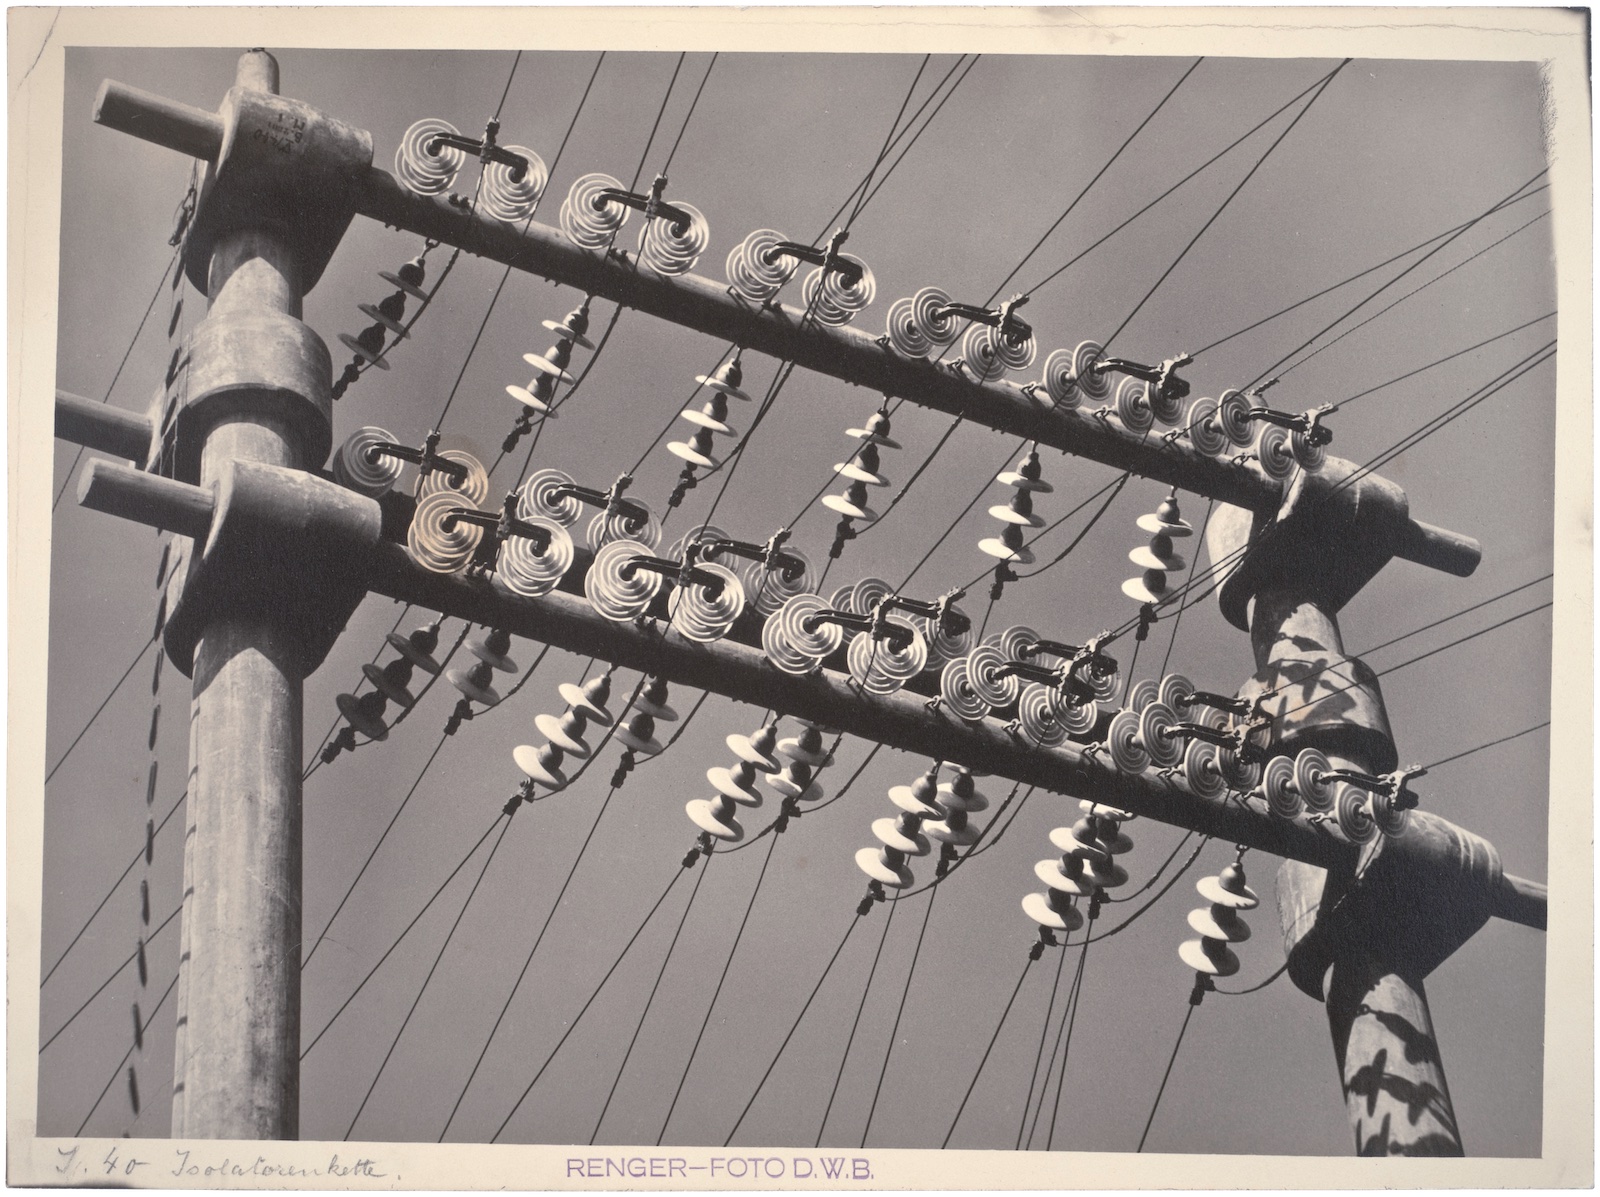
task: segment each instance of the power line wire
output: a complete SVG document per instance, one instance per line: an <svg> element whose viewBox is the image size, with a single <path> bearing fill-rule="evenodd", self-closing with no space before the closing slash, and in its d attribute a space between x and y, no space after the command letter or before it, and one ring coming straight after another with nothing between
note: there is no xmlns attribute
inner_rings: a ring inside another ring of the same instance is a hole
<svg viewBox="0 0 1600 1197"><path fill-rule="evenodd" d="M1551 725L1548 719L1532 726L1435 761L1425 766L1429 771L1484 750L1514 740Z"/></svg>
<svg viewBox="0 0 1600 1197"><path fill-rule="evenodd" d="M1196 234L1190 240L1172 263L1160 276L1130 313L1104 343L1107 349L1160 287L1201 237L1221 215L1226 208L1321 96L1336 76L1352 59L1346 58L1321 84L1304 106L1277 137Z"/></svg>
<svg viewBox="0 0 1600 1197"><path fill-rule="evenodd" d="M143 847L136 853L93 910L40 982L41 989L55 973L123 882L129 875L145 851ZM186 789L177 799L161 821L149 835L151 841L158 836L188 796Z"/></svg>
<svg viewBox="0 0 1600 1197"><path fill-rule="evenodd" d="M1189 1005L1166 1067L1163 1078L1140 1139L1136 1151L1142 1152L1166 1086L1191 1017L1198 1003L1191 1001Z"/></svg>
<svg viewBox="0 0 1600 1197"><path fill-rule="evenodd" d="M485 859L479 874L475 880L443 941L438 952L380 1064L343 1138L349 1140L362 1113L422 999L455 933L463 919L491 863L512 823L512 818L507 816L501 826L501 830Z"/></svg>
<svg viewBox="0 0 1600 1197"><path fill-rule="evenodd" d="M140 956L144 948L151 944L182 910L181 903L146 938L142 939L136 950L123 960L73 1013L43 1042L38 1051L40 1055L63 1034L72 1024L121 973L125 968Z"/></svg>
<svg viewBox="0 0 1600 1197"><path fill-rule="evenodd" d="M134 1050L134 1044L130 1044L76 1130L73 1136L81 1137L86 1127L111 1087L122 1073ZM180 974L176 974L148 1016L142 1020L142 1026L148 1029L178 982Z"/></svg>
<svg viewBox="0 0 1600 1197"><path fill-rule="evenodd" d="M656 1140L657 1147L662 1143L692 1066L741 940L779 838L777 834L773 834L748 902L732 943L688 1057L686 1061Z"/></svg>
<svg viewBox="0 0 1600 1197"><path fill-rule="evenodd" d="M681 866L673 874L666 887L647 913L637 929L629 939L620 953L544 1061L489 1141L496 1142L568 1038L576 1028L591 1005L644 930L683 872Z"/></svg>
<svg viewBox="0 0 1600 1197"><path fill-rule="evenodd" d="M949 1128L941 1143L941 1149L948 1147L949 1142L970 1097L973 1092L1025 979L1032 964L1037 957L1030 950L1017 982L1004 1008L994 1031L959 1105Z"/></svg>
<svg viewBox="0 0 1600 1197"><path fill-rule="evenodd" d="M1021 1151L1028 1122L1028 1114L1031 1107L1035 1085L1038 1079L1038 1072L1044 1058L1044 1049L1050 1033L1051 1019L1067 955L1064 950L1058 953L1058 966L1054 981L1049 991L1049 998L1041 1030L1040 1038L1019 1124L1014 1150ZM1045 1091L1040 1091L1041 1105ZM1048 1069L1045 1080L1048 1089ZM1052 1065L1055 1058L1052 1053Z"/></svg>
<svg viewBox="0 0 1600 1197"><path fill-rule="evenodd" d="M937 890L932 890L929 895L920 929L892 1027L890 1038L885 1050L878 1080L863 1129L860 1147L865 1148L876 1107L892 1056L901 1020L907 1000L934 903L937 896Z"/></svg>
<svg viewBox="0 0 1600 1197"><path fill-rule="evenodd" d="M625 1070L671 959L676 946L708 869L712 854L704 853L703 862L662 961L655 979L613 1080L589 1141L592 1146L597 1139L605 1117Z"/></svg>
<svg viewBox="0 0 1600 1197"><path fill-rule="evenodd" d="M152 637L143 643L138 653L68 746L56 763L47 773L45 782L46 786L65 762L101 713L120 689L122 685L156 640Z"/></svg>
<svg viewBox="0 0 1600 1197"><path fill-rule="evenodd" d="M870 990L883 950L897 905L890 902L879 944L875 951L854 1019L841 1056L840 1062L819 1129L814 1147L820 1148L828 1119L842 1079Z"/></svg>

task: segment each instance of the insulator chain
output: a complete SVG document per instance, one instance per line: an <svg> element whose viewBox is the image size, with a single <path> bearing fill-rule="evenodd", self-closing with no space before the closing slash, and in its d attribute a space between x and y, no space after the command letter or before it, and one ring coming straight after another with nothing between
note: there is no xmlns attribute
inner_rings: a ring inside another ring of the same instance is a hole
<svg viewBox="0 0 1600 1197"><path fill-rule="evenodd" d="M1013 314L1027 299L1019 295L998 309L984 309L965 304L955 304L943 290L930 286L892 304L887 314L885 333L878 342L911 359L927 359L935 348L947 348L955 342L964 321L967 329L961 337L962 354L948 367L983 383L1000 377L1008 371L1026 369L1035 359L1037 348L1032 329Z"/></svg>
<svg viewBox="0 0 1600 1197"><path fill-rule="evenodd" d="M751 396L742 389L743 372L740 354L736 352L733 358L719 367L712 375L696 375L696 383L712 392L711 399L698 410L686 408L679 416L696 427L688 441L674 441L667 444L668 451L685 462L668 503L668 508L677 508L697 483L696 469L719 469L726 459L715 451L714 436L736 437L739 430L728 422L728 401L730 397L746 403L751 401Z"/></svg>
<svg viewBox="0 0 1600 1197"><path fill-rule="evenodd" d="M1079 899L1087 899L1096 910L1106 891L1127 884L1129 872L1113 859L1130 851L1134 843L1120 825L1130 816L1125 812L1085 801L1079 804L1084 814L1072 827L1058 827L1050 833L1051 844L1063 854L1057 859L1045 859L1035 863L1035 876L1047 886L1046 891L1029 893L1022 900L1023 911L1042 928L1071 934L1084 926L1085 918Z"/></svg>
<svg viewBox="0 0 1600 1197"><path fill-rule="evenodd" d="M968 822L970 815L988 808L988 799L976 789L971 771L961 766L953 767L951 780L939 783L940 762L936 762L910 786L895 786L888 791L890 799L901 810L900 816L879 818L872 823L872 832L882 846L861 848L855 855L857 865L876 884L902 890L915 884L909 860L930 854L933 840L942 844L937 874L941 878L963 848L975 845L981 833Z"/></svg>
<svg viewBox="0 0 1600 1197"><path fill-rule="evenodd" d="M371 741L380 742L387 738L389 726L384 719L391 701L404 710L410 709L417 700L410 687L416 667L436 677L443 667L433 654L438 648L440 625L437 620L403 636L396 632L387 634L386 644L394 649L398 656L381 666L372 661L362 666L363 674L375 689L361 696L347 692L336 695L336 705L347 723L321 751L320 760L329 764L342 752L356 748L355 734L359 732Z"/></svg>
<svg viewBox="0 0 1600 1197"><path fill-rule="evenodd" d="M810 593L793 596L767 618L762 631L763 652L779 670L800 676L819 670L825 660L847 644L846 665L861 692L883 696L894 693L919 673L940 668L953 655L963 652L972 640L971 619L953 602L962 592L954 591L934 603L908 599L894 592L883 579L867 578L836 590L828 601Z"/></svg>
<svg viewBox="0 0 1600 1197"><path fill-rule="evenodd" d="M1186 568L1189 563L1187 559L1174 551L1173 541L1192 537L1193 529L1181 516L1176 493L1173 489L1160 504L1156 512L1143 515L1136 520L1138 527L1152 535L1148 545L1129 551L1129 560L1144 570L1143 575L1126 580L1122 585L1122 592L1128 597L1151 608L1168 600L1173 593L1168 584L1168 573Z"/></svg>
<svg viewBox="0 0 1600 1197"><path fill-rule="evenodd" d="M474 718L473 702L490 709L501 701L501 696L492 684L496 671L512 674L519 672L519 666L509 655L511 640L509 633L502 629L495 628L466 639L466 648L479 659L472 666L452 668L445 673L446 680L462 694L447 721L445 735L455 734L462 722Z"/></svg>
<svg viewBox="0 0 1600 1197"><path fill-rule="evenodd" d="M976 723L991 715L1008 720L1011 732L1025 741L1041 747L1058 747L1070 736L1084 738L1097 726L1101 702L1110 701L1119 681L1115 662L1091 646L1081 648L1043 640L1031 627L1018 625L989 636L963 656L951 660L940 673L940 700L960 719Z"/></svg>
<svg viewBox="0 0 1600 1197"><path fill-rule="evenodd" d="M1183 963L1205 977L1227 977L1239 972L1240 962L1230 946L1250 939L1250 929L1240 916L1241 911L1254 909L1259 903L1257 896L1247 883L1241 855L1217 875L1201 878L1196 884L1197 890L1211 905L1189 911L1187 922L1200 937L1180 944L1178 953Z"/></svg>
<svg viewBox="0 0 1600 1197"><path fill-rule="evenodd" d="M533 430L535 420L553 419L557 416L553 402L556 384L561 381L573 386L575 379L567 368L571 363L571 353L575 345L591 351L595 346L588 336L591 297L586 296L583 302L560 321L546 319L541 322L544 328L556 334L556 341L543 355L527 352L522 359L533 368L533 375L526 385L508 384L505 388L507 394L519 404L519 410L511 430L502 443L502 452L513 452L522 437Z"/></svg>
<svg viewBox="0 0 1600 1197"><path fill-rule="evenodd" d="M523 801L533 801L537 795L535 784L543 786L551 793L564 789L570 780L563 767L566 757L587 761L595 749L583 736L590 722L602 727L612 727L615 718L607 707L611 692L611 670L583 684L561 683L557 692L569 705L561 716L541 712L533 723L546 742L539 746L524 744L513 749L513 761L528 778L521 791L510 800L506 809L509 814Z"/></svg>
<svg viewBox="0 0 1600 1197"><path fill-rule="evenodd" d="M901 445L891 437L891 424L886 408L881 407L868 419L864 427L847 429L845 434L863 443L848 461L834 464L834 472L850 482L842 494L823 496L822 503L841 516L829 554L830 559L839 559L846 542L856 536L855 522L871 525L880 518L878 512L868 505L868 487L887 488L891 480L881 472L880 449L900 451Z"/></svg>
<svg viewBox="0 0 1600 1197"><path fill-rule="evenodd" d="M654 722L677 722L678 712L668 703L669 685L664 677L652 677L632 704L633 720L625 729L628 733L624 749L611 781L613 788L620 788L635 766L639 754L633 746L627 746L630 740L649 748L654 742ZM651 721L648 725L640 720L640 715Z"/></svg>
<svg viewBox="0 0 1600 1197"><path fill-rule="evenodd" d="M995 481L1014 489L1010 504L990 506L989 514L1003 524L1001 536L982 539L978 546L982 552L998 560L990 595L996 602L1001 597L1005 583L1018 578L1012 566L1031 564L1036 560L1032 550L1026 546L1024 529L1040 529L1045 521L1033 511L1033 495L1053 493L1053 486L1042 480L1042 469L1037 446L1018 463L1017 469L1000 473Z"/></svg>
<svg viewBox="0 0 1600 1197"><path fill-rule="evenodd" d="M430 296L422 288L426 275L425 253L403 264L397 272L379 271L379 277L396 289L377 304L361 303L357 309L374 322L357 334L341 333L338 338L354 355L333 385L331 395L336 400L342 397L349 387L360 378L364 366L387 371L390 367L386 357L388 350L410 335L404 323L408 298L426 306Z"/></svg>

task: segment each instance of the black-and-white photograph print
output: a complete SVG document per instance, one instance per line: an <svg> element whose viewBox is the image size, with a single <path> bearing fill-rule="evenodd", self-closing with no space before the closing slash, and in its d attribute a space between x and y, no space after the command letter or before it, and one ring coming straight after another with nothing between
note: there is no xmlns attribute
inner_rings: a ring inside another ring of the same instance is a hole
<svg viewBox="0 0 1600 1197"><path fill-rule="evenodd" d="M1307 1157L1470 1157L1448 1184L1592 1183L1592 941L1589 780L1588 111L1561 109L1588 34L1581 15L1521 9L1545 49L1382 53L1332 32L1266 49L1210 27L1186 44L1011 34L851 39L723 10L743 39L624 36L589 12L563 37L434 34L316 38L280 11L281 38L106 37L80 9L31 95L61 121L18 185L51 187L50 291L23 293L54 339L27 339L11 456L38 522L10 528L39 562L34 622L14 625L12 719L11 973L12 1181L176 1187L885 1188L1153 1186L1142 1157L1297 1157L1274 1184L1413 1187L1419 1173L1307 1169ZM1251 1164L1166 1183L1251 1185ZM547 1147L507 1174L486 1145Z"/></svg>

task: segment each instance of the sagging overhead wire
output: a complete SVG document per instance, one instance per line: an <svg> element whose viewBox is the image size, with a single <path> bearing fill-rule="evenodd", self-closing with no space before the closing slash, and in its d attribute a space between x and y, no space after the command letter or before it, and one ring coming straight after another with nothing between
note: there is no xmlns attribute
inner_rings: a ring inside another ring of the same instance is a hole
<svg viewBox="0 0 1600 1197"><path fill-rule="evenodd" d="M144 641L136 655L103 700L98 705L80 730L75 736L61 756L46 774L45 785L49 783L90 729L98 717L116 694L153 644L157 644L157 639L153 637Z"/></svg>
<svg viewBox="0 0 1600 1197"><path fill-rule="evenodd" d="M182 909L181 903L146 937L140 940L134 952L124 959L71 1015L43 1042L38 1050L40 1055L61 1036L73 1023L128 966L138 960L141 973L146 966L143 961L145 950L178 915Z"/></svg>
<svg viewBox="0 0 1600 1197"><path fill-rule="evenodd" d="M1187 243L1172 263L1161 275L1118 327L1102 344L1107 349L1161 286L1202 236L1221 215L1232 201L1322 95L1337 75L1352 59L1346 58L1324 80L1286 127L1272 142L1242 179L1227 196L1213 214Z"/></svg>

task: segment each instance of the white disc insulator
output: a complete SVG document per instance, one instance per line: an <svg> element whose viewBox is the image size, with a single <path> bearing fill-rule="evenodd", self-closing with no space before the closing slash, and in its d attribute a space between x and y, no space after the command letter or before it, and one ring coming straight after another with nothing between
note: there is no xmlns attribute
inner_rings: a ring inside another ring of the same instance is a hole
<svg viewBox="0 0 1600 1197"><path fill-rule="evenodd" d="M907 357L917 359L930 357L935 346L918 325L915 316L914 300L909 296L895 301L889 308L886 319L886 334L893 349Z"/></svg>
<svg viewBox="0 0 1600 1197"><path fill-rule="evenodd" d="M1132 774L1142 773L1150 764L1150 756L1139 735L1139 715L1127 710L1122 710L1115 715L1108 727L1106 743L1113 761L1119 771Z"/></svg>
<svg viewBox="0 0 1600 1197"><path fill-rule="evenodd" d="M1250 792L1260 784L1262 775L1262 765L1258 762L1244 763L1232 749L1219 749L1219 763L1229 788L1241 792Z"/></svg>
<svg viewBox="0 0 1600 1197"><path fill-rule="evenodd" d="M1230 441L1220 421L1217 400L1209 397L1197 398L1190 406L1184 421L1189 436L1197 451L1207 456L1219 456L1227 450Z"/></svg>
<svg viewBox="0 0 1600 1197"><path fill-rule="evenodd" d="M1155 417L1148 396L1149 384L1139 378L1125 377L1117 384L1115 410L1119 420L1130 432L1143 433L1152 429Z"/></svg>
<svg viewBox="0 0 1600 1197"><path fill-rule="evenodd" d="M666 558L682 561L690 544L704 544L721 539L730 539L726 532L718 526L707 524L701 524L678 538L665 553Z"/></svg>
<svg viewBox="0 0 1600 1197"><path fill-rule="evenodd" d="M1018 703L1018 718L1023 734L1040 747L1058 748L1067 738L1067 728L1057 714L1055 693L1050 687L1037 683L1031 683L1023 688Z"/></svg>
<svg viewBox="0 0 1600 1197"><path fill-rule="evenodd" d="M1297 464L1308 473L1314 473L1320 470L1325 463L1326 453L1324 444L1312 445L1306 433L1296 431L1291 434L1291 450Z"/></svg>
<svg viewBox="0 0 1600 1197"><path fill-rule="evenodd" d="M1036 557L1032 550L1025 545L1014 550L998 537L989 537L979 541L978 548L985 554L1008 563L1026 565L1034 564Z"/></svg>
<svg viewBox="0 0 1600 1197"><path fill-rule="evenodd" d="M620 182L606 174L596 173L583 176L574 182L560 211L560 224L565 235L576 244L589 250L603 250L610 245L616 234L628 220L629 208L620 202L600 199L600 193L607 189L622 190Z"/></svg>
<svg viewBox="0 0 1600 1197"><path fill-rule="evenodd" d="M953 344L960 332L960 328L955 316L939 313L950 305L951 299L942 289L935 287L925 287L918 291L911 300L913 322L921 336L933 345L941 347Z"/></svg>
<svg viewBox="0 0 1600 1197"><path fill-rule="evenodd" d="M520 518L527 519L541 517L564 527L571 527L580 516L583 506L578 499L570 495L557 499L553 493L559 488L573 486L573 478L559 470L545 469L536 472L525 481L519 491L518 512Z"/></svg>
<svg viewBox="0 0 1600 1197"><path fill-rule="evenodd" d="M376 427L368 426L357 429L343 443L333 462L333 473L336 481L348 488L371 497L379 497L392 489L402 470L401 459L386 456L368 457L369 452L379 444L395 442L389 431Z"/></svg>
<svg viewBox="0 0 1600 1197"><path fill-rule="evenodd" d="M966 658L969 685L983 702L992 710L1001 710L1018 701L1021 689L1020 679L1016 675L999 676L999 671L1009 663L1009 658L996 647L981 644L969 652Z"/></svg>
<svg viewBox="0 0 1600 1197"><path fill-rule="evenodd" d="M452 480L449 475L438 471L431 472L422 483L421 496L440 491L453 496L458 505L477 508L487 500L489 486L487 472L477 458L463 450L447 449L439 451L438 456L443 459L466 467L466 476L458 483Z"/></svg>
<svg viewBox="0 0 1600 1197"><path fill-rule="evenodd" d="M1184 942L1177 950L1184 964L1198 972L1219 977L1228 977L1237 973L1241 967L1239 959L1224 942L1203 938Z"/></svg>
<svg viewBox="0 0 1600 1197"><path fill-rule="evenodd" d="M1287 756L1276 756L1267 761L1262 773L1261 786L1271 813L1281 818L1290 819L1297 817L1303 810L1303 798L1294 783L1294 765Z"/></svg>
<svg viewBox="0 0 1600 1197"><path fill-rule="evenodd" d="M1159 701L1148 704L1139 715L1140 741L1149 755L1153 764L1160 768L1173 768L1180 764L1184 755L1185 741L1169 733L1178 720L1172 709Z"/></svg>
<svg viewBox="0 0 1600 1197"><path fill-rule="evenodd" d="M1073 706L1064 702L1059 705L1057 716L1070 736L1087 737L1093 730L1099 718L1099 708L1095 702L1089 701Z"/></svg>
<svg viewBox="0 0 1600 1197"><path fill-rule="evenodd" d="M876 640L867 635L858 636L851 642L847 656L851 674L865 692L882 696L896 692L908 681L922 671L926 664L927 646L920 633L906 620L898 616L890 616L887 623L910 633L910 640L900 649L891 648L888 639Z"/></svg>
<svg viewBox="0 0 1600 1197"><path fill-rule="evenodd" d="M827 607L819 595L803 594L788 599L770 621L776 620L783 630L785 641L796 652L818 663L839 649L844 641L843 629L836 623L817 623L808 629L806 621Z"/></svg>
<svg viewBox="0 0 1600 1197"><path fill-rule="evenodd" d="M893 870L884 864L879 850L869 847L858 850L855 857L858 867L871 878L890 888L899 889L909 888L913 885L914 879L910 869L904 864Z"/></svg>
<svg viewBox="0 0 1600 1197"><path fill-rule="evenodd" d="M1192 709L1186 701L1195 691L1193 683L1184 675L1172 673L1164 676L1160 684L1159 701L1171 708L1181 717L1193 719L1200 715L1200 711Z"/></svg>
<svg viewBox="0 0 1600 1197"><path fill-rule="evenodd" d="M586 536L590 548L596 551L613 542L623 540L644 544L652 554L659 544L662 533L660 521L643 501L630 500L646 512L641 520L617 511L602 511L595 515L588 525Z"/></svg>
<svg viewBox="0 0 1600 1197"><path fill-rule="evenodd" d="M457 572L468 563L482 538L484 529L464 521L451 521L447 527L448 514L452 509L468 506L457 493L445 490L425 495L418 503L407 536L408 549L412 558L424 568L436 573L449 574Z"/></svg>
<svg viewBox="0 0 1600 1197"><path fill-rule="evenodd" d="M1219 799L1226 793L1227 785L1219 764L1217 745L1197 739L1190 742L1184 752L1183 766L1188 787L1196 796L1207 799Z"/></svg>
<svg viewBox="0 0 1600 1197"><path fill-rule="evenodd" d="M1340 782L1334 787L1335 795L1333 809L1339 828L1352 843L1365 845L1377 837L1379 829L1370 809L1370 794L1364 790L1345 782Z"/></svg>
<svg viewBox="0 0 1600 1197"><path fill-rule="evenodd" d="M497 580L510 592L527 597L536 597L551 593L571 566L574 558L574 545L568 532L558 524L540 517L525 521L549 533L548 545L542 554L536 554L530 537L513 536L501 546L496 572Z"/></svg>
<svg viewBox="0 0 1600 1197"><path fill-rule="evenodd" d="M435 119L423 119L412 124L403 135L395 157L396 173L404 185L417 194L436 195L449 189L466 159L465 152L456 148L441 145L436 153L428 153L428 142L442 134L456 135L458 131L446 121Z"/></svg>
<svg viewBox="0 0 1600 1197"><path fill-rule="evenodd" d="M1263 424L1255 442L1254 451L1263 470L1272 478L1280 481L1288 478L1294 473L1297 463L1290 441L1290 432L1279 425Z"/></svg>
<svg viewBox="0 0 1600 1197"><path fill-rule="evenodd" d="M1079 930L1084 924L1084 916L1074 907L1064 904L1058 908L1052 905L1047 895L1043 893L1033 892L1026 895L1021 902L1022 908L1029 918L1043 926L1069 933Z"/></svg>
<svg viewBox="0 0 1600 1197"><path fill-rule="evenodd" d="M931 850L931 844L927 836L920 831L911 836L904 834L899 827L897 818L884 817L873 821L871 828L874 835L883 844L908 856L918 857L927 855Z"/></svg>
<svg viewBox="0 0 1600 1197"><path fill-rule="evenodd" d="M1113 383L1110 374L1098 371L1094 368L1104 356L1103 346L1093 341L1083 341L1073 351L1074 375L1079 389L1085 397L1096 400L1106 399L1111 395Z"/></svg>
<svg viewBox="0 0 1600 1197"><path fill-rule="evenodd" d="M800 560L804 564L800 575L792 581L786 581L782 567L768 568L763 561L746 562L741 573L747 599L761 614L768 615L781 608L791 597L814 593L816 573L808 558L799 550L785 547L784 553Z"/></svg>
<svg viewBox="0 0 1600 1197"><path fill-rule="evenodd" d="M1403 835L1409 823L1410 808L1401 809L1396 806L1394 798L1390 795L1380 792L1371 795L1369 807L1372 818L1378 829L1383 835L1393 838Z"/></svg>
<svg viewBox="0 0 1600 1197"><path fill-rule="evenodd" d="M944 702L957 717L968 722L978 722L985 718L988 712L988 706L972 687L968 675L968 663L965 656L948 661L941 674L940 683L940 693Z"/></svg>
<svg viewBox="0 0 1600 1197"><path fill-rule="evenodd" d="M1336 796L1336 781L1327 776L1332 767L1326 756L1319 749L1305 748L1298 753L1294 762L1294 782L1307 808L1314 812L1328 812L1333 809Z"/></svg>
<svg viewBox="0 0 1600 1197"><path fill-rule="evenodd" d="M1168 393L1164 395L1160 388L1152 385L1147 388L1146 398L1157 421L1164 425L1170 426L1178 424L1183 416L1182 400L1174 394Z"/></svg>
<svg viewBox="0 0 1600 1197"><path fill-rule="evenodd" d="M784 234L772 229L757 229L752 232L730 252L726 264L726 276L731 286L748 300L760 303L772 298L791 279L799 264L798 260L780 254L770 263L765 257L781 243L789 240Z"/></svg>
<svg viewBox="0 0 1600 1197"><path fill-rule="evenodd" d="M1255 435L1254 423L1249 416L1250 406L1241 391L1228 389L1218 398L1217 420L1228 440L1236 447L1245 448L1251 444Z"/></svg>
<svg viewBox="0 0 1600 1197"><path fill-rule="evenodd" d="M762 650L767 659L780 671L797 676L809 675L821 668L821 658L809 656L801 652L791 644L786 635L778 614L767 618L762 629Z"/></svg>
<svg viewBox="0 0 1600 1197"><path fill-rule="evenodd" d="M662 587L663 581L661 575L642 569L633 570L630 577L625 574L625 566L631 557L652 555L650 547L640 542L618 539L606 545L597 552L584 580L585 593L598 614L615 622L629 622L645 612Z"/></svg>
<svg viewBox="0 0 1600 1197"><path fill-rule="evenodd" d="M980 324L971 324L962 338L961 356L969 375L980 382L996 379L1004 374L1007 367L1000 353L1000 340L992 327Z"/></svg>
<svg viewBox="0 0 1600 1197"><path fill-rule="evenodd" d="M1146 678L1134 683L1128 693L1124 706L1136 712L1142 713L1146 707L1159 700L1160 693L1158 684L1152 679Z"/></svg>
<svg viewBox="0 0 1600 1197"><path fill-rule="evenodd" d="M1000 651L1007 659L1019 661L1026 660L1043 665L1053 665L1058 663L1056 657L1045 655L1025 657L1023 652L1025 648L1030 649L1043 638L1032 628L1025 625L1014 625L1001 632L998 644Z"/></svg>
<svg viewBox="0 0 1600 1197"><path fill-rule="evenodd" d="M690 217L681 227L671 220L658 216L648 221L640 235L639 250L641 261L663 276L681 275L691 270L709 243L709 229L705 219L698 209L687 203L674 203Z"/></svg>
<svg viewBox="0 0 1600 1197"><path fill-rule="evenodd" d="M859 615L871 615L878 604L894 592L890 583L883 579L875 577L866 577L859 580L851 589L850 610Z"/></svg>
<svg viewBox="0 0 1600 1197"><path fill-rule="evenodd" d="M688 802L685 809L691 820L700 828L718 839L736 844L744 838L744 829L731 811L719 819L715 802L704 799L695 799Z"/></svg>
<svg viewBox="0 0 1600 1197"><path fill-rule="evenodd" d="M1048 356L1044 364L1043 381L1045 391L1053 406L1069 409L1077 407L1081 401L1081 394L1077 384L1073 351L1058 348Z"/></svg>
<svg viewBox="0 0 1600 1197"><path fill-rule="evenodd" d="M478 209L497 220L509 224L527 220L532 214L548 181L548 170L539 155L527 147L513 145L504 148L526 159L526 167L521 180L513 179L513 167L499 162L491 162L484 167L477 197Z"/></svg>
<svg viewBox="0 0 1600 1197"><path fill-rule="evenodd" d="M763 804L764 798L752 779L750 782L741 785L734 772L726 767L719 766L708 769L706 773L707 778L718 792L742 805L755 808Z"/></svg>
<svg viewBox="0 0 1600 1197"><path fill-rule="evenodd" d="M711 643L725 636L744 609L745 595L742 583L734 573L723 566L712 564L698 567L722 580L722 588L715 598L708 597L706 585L695 583L678 588L669 602L672 627L687 639L700 643Z"/></svg>

